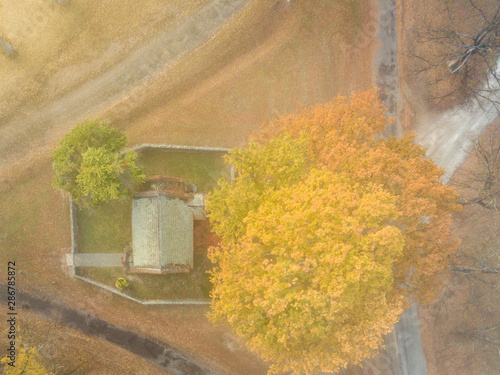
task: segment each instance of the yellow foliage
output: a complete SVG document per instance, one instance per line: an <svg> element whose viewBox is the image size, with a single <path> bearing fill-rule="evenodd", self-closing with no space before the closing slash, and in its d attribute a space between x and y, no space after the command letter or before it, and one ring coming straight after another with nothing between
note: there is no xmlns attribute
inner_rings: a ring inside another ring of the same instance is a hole
<svg viewBox="0 0 500 375"><path fill-rule="evenodd" d="M3 358L0 362L4 367L2 373L6 375L19 375L23 374L36 375L52 375L53 373L46 370L42 364L38 361L37 354L37 349L32 347L27 347L21 344L16 353L15 359L14 366L9 365L10 362L11 364L11 360L8 356Z"/></svg>
<svg viewBox="0 0 500 375"><path fill-rule="evenodd" d="M440 288L440 273L448 265L448 255L454 253L458 247L459 243L450 230L451 212L462 209L456 202L457 196L453 188L442 184L440 178L444 172L431 160L425 158L425 148L413 142L415 135L408 135L399 139L395 137L383 138L378 136L389 123L384 115L385 107L377 100L377 92L371 90L355 94L349 98L337 97L334 102L305 109L297 115L289 115L269 124L264 125L254 137L265 144L276 135L285 132L296 139L305 132L309 135L310 146L309 150L313 152L311 163L335 173L345 174L362 185L369 182L378 184L396 197L401 214L396 224L403 232L405 240L404 254L395 270L395 282L424 303L429 302Z"/></svg>
<svg viewBox="0 0 500 375"><path fill-rule="evenodd" d="M451 211L456 209L454 192L439 181L442 171L424 156L425 150L412 142L412 137L382 139L376 135L384 130L387 120L373 92L364 92L348 99L340 97L333 103L306 109L297 115L288 116L263 127L248 147L232 151L227 160L235 166L236 178L232 182L220 181L218 188L209 196L207 210L213 229L222 240L221 246L210 249L209 257L216 264L211 279L213 283L211 320L226 320L251 349L273 364L269 373L311 374L322 371L337 371L351 363L356 364L376 353L385 335L390 332L408 303L405 292L422 299L430 298L436 287L439 273L446 265L446 255L455 250L457 243L449 229Z"/></svg>

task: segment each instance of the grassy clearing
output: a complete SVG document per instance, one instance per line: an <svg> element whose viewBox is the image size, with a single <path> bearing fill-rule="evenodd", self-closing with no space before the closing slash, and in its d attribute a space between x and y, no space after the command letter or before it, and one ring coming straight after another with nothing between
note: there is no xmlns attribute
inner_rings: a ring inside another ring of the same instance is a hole
<svg viewBox="0 0 500 375"><path fill-rule="evenodd" d="M120 267L79 267L76 273L114 288L117 277L124 277L132 283L125 292L133 297L145 300L165 299L208 298L211 286L207 272L211 265L206 256L206 252L211 240L206 240L209 229L206 225L195 224L195 239L194 270L189 274L150 275L146 274L128 274ZM77 219L79 230L77 239L78 243L78 253L122 253L125 248L132 246L131 223L131 200L111 202L97 209L86 209L77 211ZM168 175L181 178L188 182L195 182L200 192L208 192L215 187L217 180L222 177L229 178L230 172L229 168L225 165L222 157L224 153L216 153L173 151L169 151L154 149L149 149L139 152L139 162L143 165L146 176L159 175Z"/></svg>
<svg viewBox="0 0 500 375"><path fill-rule="evenodd" d="M230 178L230 168L224 163L223 156L226 153L220 152L197 152L177 151L154 149L147 149L139 152L139 162L143 165L146 176L161 175L167 175L177 177L182 179L187 183L194 183L197 187L199 192L208 193L215 187L218 179L222 177L226 178Z"/></svg>
<svg viewBox="0 0 500 375"><path fill-rule="evenodd" d="M144 300L201 299L209 297L210 283L208 276L199 271L188 274L171 274L161 275L139 274L128 274L120 267L79 267L77 271L78 275L87 277L111 287L115 288L115 282L118 277L124 277L130 282L130 286L123 293Z"/></svg>
<svg viewBox="0 0 500 375"><path fill-rule="evenodd" d="M206 245L202 250L195 252L194 261L194 270L188 274L167 274L163 275L141 274L127 274L122 267L78 267L77 275L84 276L114 288L117 277L124 277L130 282L130 286L123 292L131 296L144 300L164 300L187 299L208 299L211 285L207 271L212 267L206 256Z"/></svg>
<svg viewBox="0 0 500 375"><path fill-rule="evenodd" d="M77 211L77 219L79 230L77 240L78 252L87 253L121 253L126 246L130 246L132 238L131 231L131 200L123 200L125 201L111 202L97 209L85 209Z"/></svg>

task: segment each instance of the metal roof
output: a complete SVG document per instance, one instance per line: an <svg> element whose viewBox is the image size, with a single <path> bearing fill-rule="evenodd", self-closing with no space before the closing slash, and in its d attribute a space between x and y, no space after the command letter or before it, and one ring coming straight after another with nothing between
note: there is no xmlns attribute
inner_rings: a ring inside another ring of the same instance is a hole
<svg viewBox="0 0 500 375"><path fill-rule="evenodd" d="M193 267L193 214L185 201L162 194L139 196L134 197L132 205L133 267L136 268L159 270L168 269L169 266L188 266Z"/></svg>

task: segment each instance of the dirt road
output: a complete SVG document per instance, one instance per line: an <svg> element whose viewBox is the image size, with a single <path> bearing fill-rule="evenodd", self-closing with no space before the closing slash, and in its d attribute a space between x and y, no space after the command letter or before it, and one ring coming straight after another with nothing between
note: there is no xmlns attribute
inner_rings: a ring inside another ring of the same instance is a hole
<svg viewBox="0 0 500 375"><path fill-rule="evenodd" d="M385 135L401 136L403 134L400 120L401 102L401 98L399 94L399 86L398 59L397 55L398 51L398 41L396 29L396 5L394 0L379 0L379 19L377 33L379 43L379 47L374 62L374 71L376 75L376 85L381 91L381 96L387 109L387 115L395 118L395 124L386 130Z"/></svg>
<svg viewBox="0 0 500 375"><path fill-rule="evenodd" d="M400 120L401 108L401 101L398 65L398 39L396 29L396 0L379 0L379 25L377 33L380 45L374 62L377 86L379 87L387 109L387 115L395 118L395 124L384 133L387 135L400 137L403 133ZM389 368L392 375L426 375L426 361L422 345L417 306L413 305L405 311L399 322L395 326L394 332L386 338L387 346L378 358L384 359L385 367Z"/></svg>
<svg viewBox="0 0 500 375"><path fill-rule="evenodd" d="M492 104L488 103L481 108L477 107L473 108L457 107L443 113L425 113L421 115L417 124L416 131L418 135L417 142L427 147L427 157L431 158L441 167L445 169L445 174L442 178L443 182L448 182L452 175L464 161L467 155L467 151L471 145L471 140L481 133L494 119L498 117L498 113Z"/></svg>

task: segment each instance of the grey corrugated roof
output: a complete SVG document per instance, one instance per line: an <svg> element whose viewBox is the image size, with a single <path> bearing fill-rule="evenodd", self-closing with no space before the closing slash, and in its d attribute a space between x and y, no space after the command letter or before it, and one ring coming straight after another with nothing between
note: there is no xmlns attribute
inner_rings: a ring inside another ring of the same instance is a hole
<svg viewBox="0 0 500 375"><path fill-rule="evenodd" d="M193 214L184 201L160 194L151 196L134 197L132 209L133 260L134 267L141 268L160 269L169 265L186 265L193 266Z"/></svg>

